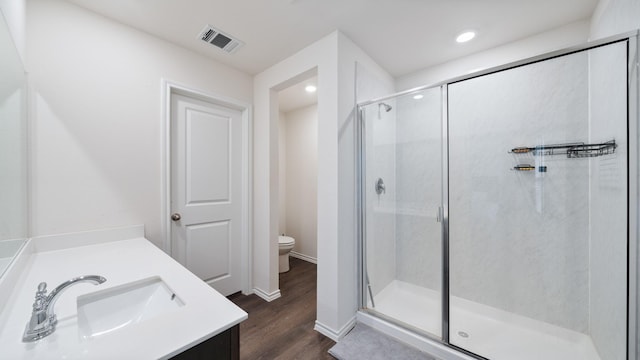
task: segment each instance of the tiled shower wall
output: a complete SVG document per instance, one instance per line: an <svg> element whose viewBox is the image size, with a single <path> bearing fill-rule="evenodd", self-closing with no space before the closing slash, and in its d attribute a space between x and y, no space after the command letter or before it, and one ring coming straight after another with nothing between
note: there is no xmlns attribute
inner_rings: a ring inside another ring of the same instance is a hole
<svg viewBox="0 0 640 360"><path fill-rule="evenodd" d="M589 59L590 63L590 141L597 142L605 140L616 139L619 145L614 156L597 157L590 160L591 177L590 192L590 303L590 335L602 359L625 359L626 355L627 255L627 150L626 77L626 47L623 42L590 51Z"/></svg>
<svg viewBox="0 0 640 360"><path fill-rule="evenodd" d="M367 146L366 159L366 196L367 216L366 220L367 242L366 246L367 258L367 270L374 296L395 279L396 254L396 223L395 219L396 207L396 152L395 139L396 135L395 110L395 101L388 101L394 108L389 113L375 105L367 106L366 113L366 142ZM375 191L375 184L379 178L383 180L386 188L385 192L379 195Z"/></svg>
<svg viewBox="0 0 640 360"><path fill-rule="evenodd" d="M395 169L396 105L394 99L387 102L394 108L387 113L376 104L372 104L364 108L365 127L364 132L365 136L363 140L366 144L365 159L366 167L365 192L366 196L365 204L366 268L374 296L395 279L395 228ZM357 101L363 101L392 93L393 89L382 81L361 64L357 62ZM387 191L381 195L376 194L374 188L375 183L378 178L382 178L386 185Z"/></svg>
<svg viewBox="0 0 640 360"><path fill-rule="evenodd" d="M437 87L421 92L422 98L414 99L414 94L397 98L398 105L396 127L396 155L397 211L395 216L396 224L396 276L399 280L435 290L441 290L442 264L442 248L441 225L437 220L438 208L442 200L441 168L442 164L442 102L441 89Z"/></svg>
<svg viewBox="0 0 640 360"><path fill-rule="evenodd" d="M450 142L450 243L451 295L456 296L581 332L587 332L589 325L589 162L585 159L568 159L565 155L541 156L509 154L509 150L516 147L578 142L588 142L588 57L585 52L571 55L457 83L449 86ZM524 163L537 166L536 171L512 171L513 166ZM538 172L538 166L547 166L547 172Z"/></svg>
<svg viewBox="0 0 640 360"><path fill-rule="evenodd" d="M591 323L592 339L603 359L626 359L625 352L626 347L622 345L626 337L625 330L616 325L625 319L625 297L618 296L607 299L607 292L618 294L622 290L621 285L624 262L612 260L621 256L615 254L621 251L620 245L609 244L609 239L618 238L618 234L609 234L603 229L592 228L592 255L603 254L599 259L592 258L592 271L598 273L597 277L592 277L592 292L597 291L602 295L592 294ZM612 131L608 127L610 121L620 115L617 111L620 107L612 108L616 105L610 101L611 88L603 87L592 87L596 83L605 84L609 81L614 81L619 75L620 68L612 69L612 58L605 54L591 57L592 98L592 123L591 130L592 136L602 131ZM636 31L640 26L640 0L623 0L607 1L601 0L598 4L591 22L591 39L598 39L629 31ZM601 209L592 212L592 218L602 217L607 222L612 221L612 225L617 226L617 231L625 231L619 224L625 218L624 214L608 211L607 207L614 203L618 207L625 199L620 180L623 175L624 166L621 158L615 163L594 159L592 168L606 176L600 181L592 183L592 191L598 188L601 192L601 199L609 202L597 204L592 196L592 207ZM634 101L638 101L637 84L630 87L630 94ZM636 344L636 352L628 354L630 359L640 359L640 350ZM638 80L638 67L633 67L630 75ZM633 302L633 294L629 300ZM602 125L597 127L596 122ZM636 298L636 307L639 302Z"/></svg>

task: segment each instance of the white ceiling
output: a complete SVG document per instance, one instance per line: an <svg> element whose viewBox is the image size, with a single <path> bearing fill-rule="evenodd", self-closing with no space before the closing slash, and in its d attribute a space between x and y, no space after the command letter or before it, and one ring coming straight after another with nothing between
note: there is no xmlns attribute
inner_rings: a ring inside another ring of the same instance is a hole
<svg viewBox="0 0 640 360"><path fill-rule="evenodd" d="M284 113L297 109L315 104L317 103L317 92L310 93L305 90L306 85L312 85L317 86L317 75L311 78L300 82L285 89L281 90L278 94L279 106L279 110Z"/></svg>
<svg viewBox="0 0 640 360"><path fill-rule="evenodd" d="M350 38L393 76L398 76L551 29L572 22L590 17L598 0L67 0L76 4L199 53L253 75L288 57L308 45L338 29ZM245 42L245 46L233 54L228 54L196 38L207 23ZM467 28L478 31L478 37L468 44L457 44L454 40L457 34Z"/></svg>

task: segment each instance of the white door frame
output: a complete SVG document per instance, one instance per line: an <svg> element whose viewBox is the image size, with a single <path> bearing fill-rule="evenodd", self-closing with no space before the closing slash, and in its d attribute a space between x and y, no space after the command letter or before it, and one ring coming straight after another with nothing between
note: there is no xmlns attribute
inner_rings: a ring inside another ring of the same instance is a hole
<svg viewBox="0 0 640 360"><path fill-rule="evenodd" d="M163 236L162 249L165 253L172 255L171 223L170 219L171 211L171 112L171 95L178 94L202 100L218 105L239 110L242 114L242 195L241 202L242 206L241 227L241 283L242 293L246 295L252 293L252 264L250 260L252 256L251 242L250 238L252 221L250 207L252 200L251 186L252 182L252 109L250 104L233 98L200 91L166 79L162 79L162 119L163 119L161 148L162 154L162 174L161 225Z"/></svg>

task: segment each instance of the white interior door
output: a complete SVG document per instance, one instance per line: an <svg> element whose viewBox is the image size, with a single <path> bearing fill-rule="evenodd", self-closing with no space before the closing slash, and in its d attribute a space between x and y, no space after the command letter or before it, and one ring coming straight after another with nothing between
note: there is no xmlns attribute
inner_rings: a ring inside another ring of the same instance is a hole
<svg viewBox="0 0 640 360"><path fill-rule="evenodd" d="M241 199L242 163L242 113L237 110L181 95L172 94L171 135L171 207L172 255L178 261L225 296L241 290L241 227L242 203Z"/></svg>

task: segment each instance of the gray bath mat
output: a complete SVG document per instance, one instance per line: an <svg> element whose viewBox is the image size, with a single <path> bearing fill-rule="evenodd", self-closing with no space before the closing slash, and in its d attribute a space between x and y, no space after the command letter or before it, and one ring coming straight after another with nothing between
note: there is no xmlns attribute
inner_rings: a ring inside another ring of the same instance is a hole
<svg viewBox="0 0 640 360"><path fill-rule="evenodd" d="M368 326L358 323L347 335L329 350L330 354L340 360L386 360L391 359L414 360L437 360L417 349L401 343L398 341L379 332Z"/></svg>

